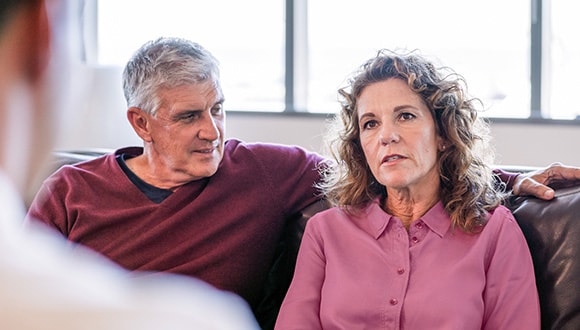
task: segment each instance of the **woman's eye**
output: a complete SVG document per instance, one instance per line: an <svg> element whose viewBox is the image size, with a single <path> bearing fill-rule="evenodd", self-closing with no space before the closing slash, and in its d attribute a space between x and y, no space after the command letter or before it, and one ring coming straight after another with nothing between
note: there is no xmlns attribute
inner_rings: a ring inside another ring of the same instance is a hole
<svg viewBox="0 0 580 330"><path fill-rule="evenodd" d="M400 116L401 119L404 120L410 120L414 118L416 118L414 117L416 116L411 113L402 113Z"/></svg>
<svg viewBox="0 0 580 330"><path fill-rule="evenodd" d="M373 120L372 120L365 122L363 125L363 129L369 129L373 128L377 126L377 122Z"/></svg>

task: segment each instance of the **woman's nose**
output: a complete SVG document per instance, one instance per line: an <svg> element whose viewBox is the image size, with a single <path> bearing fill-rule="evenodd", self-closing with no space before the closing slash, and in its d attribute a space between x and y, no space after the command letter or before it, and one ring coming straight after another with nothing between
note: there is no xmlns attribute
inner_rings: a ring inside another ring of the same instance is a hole
<svg viewBox="0 0 580 330"><path fill-rule="evenodd" d="M379 135L379 139L381 144L386 145L391 143L395 143L399 141L400 137L398 133L395 129L389 128L387 128L383 126Z"/></svg>

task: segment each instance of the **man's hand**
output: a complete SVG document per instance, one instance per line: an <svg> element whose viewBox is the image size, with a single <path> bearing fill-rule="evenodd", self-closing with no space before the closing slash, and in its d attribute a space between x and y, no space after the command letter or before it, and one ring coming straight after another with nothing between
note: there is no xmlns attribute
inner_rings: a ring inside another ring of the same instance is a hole
<svg viewBox="0 0 580 330"><path fill-rule="evenodd" d="M560 163L553 163L546 168L526 173L523 173L518 176L513 186L513 193L520 196L531 195L544 200L551 200L554 196L555 192L552 188L571 186L575 184L580 184L580 168L578 167L567 166Z"/></svg>

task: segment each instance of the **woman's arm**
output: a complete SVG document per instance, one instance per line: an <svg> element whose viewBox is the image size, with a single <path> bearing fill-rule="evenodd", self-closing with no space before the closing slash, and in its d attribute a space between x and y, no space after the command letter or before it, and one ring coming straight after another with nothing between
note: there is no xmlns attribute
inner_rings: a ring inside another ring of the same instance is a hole
<svg viewBox="0 0 580 330"><path fill-rule="evenodd" d="M497 225L497 240L495 246L490 247L490 257L486 275L486 284L483 298L484 298L485 309L483 329L540 329L540 311L538 294L535 280L533 264L527 243L521 230L513 216L507 209L501 207L495 210L493 217L498 217L493 226Z"/></svg>
<svg viewBox="0 0 580 330"><path fill-rule="evenodd" d="M300 247L297 259L296 267L293 279L280 310L275 327L276 330L293 329L302 329L307 330L322 329L320 318L320 305L322 285L325 277L325 259L323 249L322 242L313 224L314 216L307 224L303 238Z"/></svg>

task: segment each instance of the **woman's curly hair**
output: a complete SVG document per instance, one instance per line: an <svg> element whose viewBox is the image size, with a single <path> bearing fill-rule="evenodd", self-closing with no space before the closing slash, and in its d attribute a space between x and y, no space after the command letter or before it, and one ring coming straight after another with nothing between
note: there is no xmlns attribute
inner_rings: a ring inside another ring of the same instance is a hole
<svg viewBox="0 0 580 330"><path fill-rule="evenodd" d="M414 52L406 53L398 53L387 50L380 50L377 56L367 61L348 81L348 86L339 90L342 106L340 116L336 116L334 122L329 131L329 142L330 152L336 161L321 167L323 181L319 186L333 204L344 208L350 212L367 204L378 197L387 198L386 188L376 180L369 168L360 141L360 130L358 125L357 102L364 88L372 84L390 79L400 79L422 98L433 116L437 132L447 147L438 153L438 165L440 176L440 197L445 209L450 216L453 226L468 232L477 232L485 225L489 212L501 203L505 193L499 186L489 165L493 160L493 153L490 147L487 123L478 117L475 105L480 100L468 98L467 87L463 78L447 67L438 68L430 61Z"/></svg>

